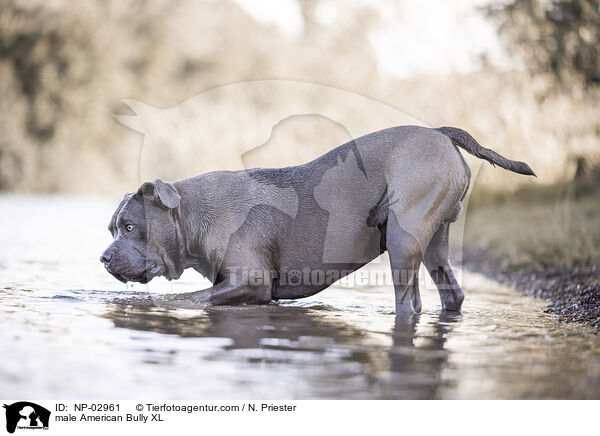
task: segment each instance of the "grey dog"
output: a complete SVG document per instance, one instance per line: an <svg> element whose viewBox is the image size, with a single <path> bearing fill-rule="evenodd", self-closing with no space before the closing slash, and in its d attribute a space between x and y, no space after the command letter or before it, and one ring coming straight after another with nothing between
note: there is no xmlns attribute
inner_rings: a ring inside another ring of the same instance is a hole
<svg viewBox="0 0 600 436"><path fill-rule="evenodd" d="M181 299L204 304L262 304L281 299L295 299L313 295L387 251L390 259L398 314L415 313L421 310L417 273L423 261L437 287L444 310L460 310L465 296L453 273L448 258L449 225L457 219L470 182L470 170L457 147L502 168L525 175L535 175L527 164L507 159L477 143L471 135L459 128L445 127L434 129L415 126L399 126L371 133L342 145L306 164L283 168L260 168L238 171L217 171L171 183L159 180L144 183L137 192L125 195L108 226L114 240L101 257L106 269L119 280L146 283L156 276L164 276L170 280L179 278L186 268L194 268L214 284L210 289L177 295Z"/></svg>

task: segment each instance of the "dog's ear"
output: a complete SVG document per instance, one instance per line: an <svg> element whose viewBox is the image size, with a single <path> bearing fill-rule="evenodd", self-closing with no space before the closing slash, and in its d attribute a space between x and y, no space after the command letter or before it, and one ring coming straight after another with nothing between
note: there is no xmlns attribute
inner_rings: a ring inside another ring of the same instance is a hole
<svg viewBox="0 0 600 436"><path fill-rule="evenodd" d="M145 182L138 191L138 193L150 198L159 200L164 206L170 209L176 208L179 204L181 198L176 189L171 183L157 179L152 182Z"/></svg>

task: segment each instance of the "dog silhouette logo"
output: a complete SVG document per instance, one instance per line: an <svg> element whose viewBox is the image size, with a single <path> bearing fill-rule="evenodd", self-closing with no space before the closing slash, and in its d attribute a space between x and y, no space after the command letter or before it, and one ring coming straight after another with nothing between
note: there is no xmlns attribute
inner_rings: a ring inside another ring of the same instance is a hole
<svg viewBox="0 0 600 436"><path fill-rule="evenodd" d="M45 408L34 403L23 401L3 406L6 410L6 428L9 433L14 433L16 429L48 429L50 416L51 412Z"/></svg>

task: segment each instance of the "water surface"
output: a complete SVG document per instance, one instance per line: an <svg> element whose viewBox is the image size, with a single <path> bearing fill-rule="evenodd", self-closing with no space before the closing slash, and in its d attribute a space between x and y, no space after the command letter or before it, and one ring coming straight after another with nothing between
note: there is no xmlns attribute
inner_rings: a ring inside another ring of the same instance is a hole
<svg viewBox="0 0 600 436"><path fill-rule="evenodd" d="M148 285L125 286L108 275L97 258L110 241L107 224L118 199L110 200L52 196L0 196L0 398L59 399L89 398L190 399L238 398L363 399L600 398L600 336L582 326L557 324L555 317L543 313L544 304L475 274L462 273L466 297L462 314L442 312L436 290L422 288L423 314L412 318L397 318L393 312L393 289L388 286L335 286L307 299L263 306L215 307L195 310L166 308L156 304L166 293L199 290L209 285L199 274L188 272L176 283L155 279ZM386 267L381 263L368 266L372 271Z"/></svg>

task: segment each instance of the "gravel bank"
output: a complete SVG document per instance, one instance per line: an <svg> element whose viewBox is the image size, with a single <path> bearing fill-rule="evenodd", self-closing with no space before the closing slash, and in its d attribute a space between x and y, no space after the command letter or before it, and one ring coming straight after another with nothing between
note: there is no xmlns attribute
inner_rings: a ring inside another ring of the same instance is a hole
<svg viewBox="0 0 600 436"><path fill-rule="evenodd" d="M570 268L562 266L552 266L534 267L526 265L503 267L501 262L483 250L470 250L466 249L464 254L463 265L465 269L481 273L503 283L511 285L528 295L537 298L541 298L551 303L545 312L557 315L559 322L576 322L588 325L600 330L600 266L592 263L579 263Z"/></svg>

